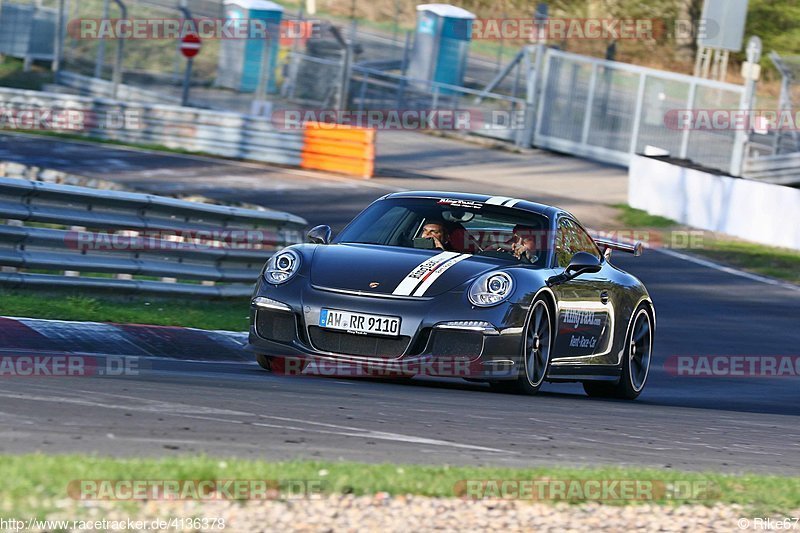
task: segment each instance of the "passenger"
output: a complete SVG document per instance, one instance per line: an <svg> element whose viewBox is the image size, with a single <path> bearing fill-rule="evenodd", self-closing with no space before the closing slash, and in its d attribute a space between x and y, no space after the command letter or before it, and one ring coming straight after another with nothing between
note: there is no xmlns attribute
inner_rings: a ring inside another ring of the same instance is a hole
<svg viewBox="0 0 800 533"><path fill-rule="evenodd" d="M539 239L543 237L542 232L530 226L520 225L516 225L513 231L513 236L511 240L511 247L514 257L521 260L526 260L534 264L538 260L540 253Z"/></svg>

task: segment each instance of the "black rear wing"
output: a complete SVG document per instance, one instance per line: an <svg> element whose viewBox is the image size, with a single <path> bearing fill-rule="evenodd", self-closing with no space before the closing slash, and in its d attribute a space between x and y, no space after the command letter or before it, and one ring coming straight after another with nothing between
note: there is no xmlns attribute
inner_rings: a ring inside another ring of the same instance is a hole
<svg viewBox="0 0 800 533"><path fill-rule="evenodd" d="M628 243L600 238L595 238L594 240L599 247L603 249L604 253L608 253L612 250L616 250L632 254L637 257L642 255L644 250L644 245L642 242L638 241L632 243Z"/></svg>

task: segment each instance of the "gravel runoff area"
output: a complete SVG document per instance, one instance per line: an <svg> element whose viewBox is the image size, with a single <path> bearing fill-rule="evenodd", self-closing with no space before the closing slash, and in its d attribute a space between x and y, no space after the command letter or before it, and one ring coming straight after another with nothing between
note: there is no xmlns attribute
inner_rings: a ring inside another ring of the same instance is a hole
<svg viewBox="0 0 800 533"><path fill-rule="evenodd" d="M113 506L107 502L98 503L63 501L49 519L74 519L78 516L85 520L146 520L196 517L211 520L224 517L224 527L190 528L168 528L161 531L212 531L239 532L293 531L304 532L336 532L483 531L487 530L561 532L582 531L625 532L636 529L667 532L678 531L694 532L760 530L754 516L740 506L718 504L710 507L698 505L664 506L649 504L622 506L595 504L571 505L564 503L546 504L512 500L477 500L400 496L379 493L371 496L335 495L314 499L251 501L247 502L227 501L153 501L142 503L138 509ZM800 516L799 510L790 516Z"/></svg>

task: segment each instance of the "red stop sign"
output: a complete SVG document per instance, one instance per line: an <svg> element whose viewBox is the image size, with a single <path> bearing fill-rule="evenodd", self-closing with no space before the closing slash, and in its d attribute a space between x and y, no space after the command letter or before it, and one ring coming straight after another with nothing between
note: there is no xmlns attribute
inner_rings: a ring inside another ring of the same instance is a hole
<svg viewBox="0 0 800 533"><path fill-rule="evenodd" d="M191 33L184 36L181 41L180 49L183 55L188 58L192 58L198 54L201 48L201 41L200 37L196 34Z"/></svg>

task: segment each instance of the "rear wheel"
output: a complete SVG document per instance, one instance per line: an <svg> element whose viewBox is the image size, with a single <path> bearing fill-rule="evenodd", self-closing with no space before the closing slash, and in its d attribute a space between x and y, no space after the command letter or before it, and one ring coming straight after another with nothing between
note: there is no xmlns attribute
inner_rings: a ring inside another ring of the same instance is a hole
<svg viewBox="0 0 800 533"><path fill-rule="evenodd" d="M534 302L524 333L522 360L524 368L520 368L518 378L513 381L499 381L491 382L492 388L501 392L507 392L532 395L537 393L541 387L547 374L549 367L553 341L553 321L548 303L543 299L539 299Z"/></svg>
<svg viewBox="0 0 800 533"><path fill-rule="evenodd" d="M626 399L632 400L638 397L644 388L649 372L652 357L653 339L652 317L647 307L644 303L636 310L630 331L626 339L626 346L620 379L618 383L597 382L584 382L583 386L586 393L591 397L602 397Z"/></svg>

